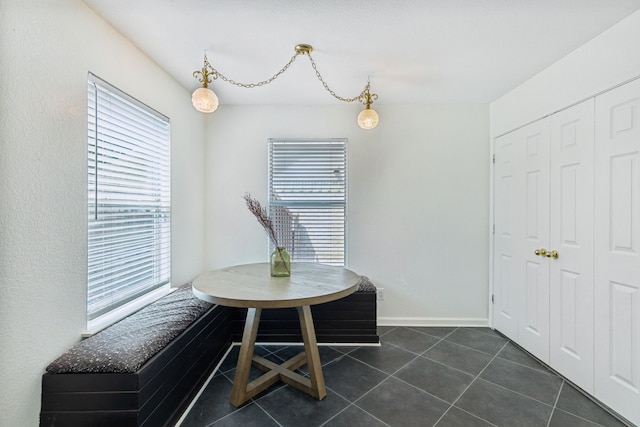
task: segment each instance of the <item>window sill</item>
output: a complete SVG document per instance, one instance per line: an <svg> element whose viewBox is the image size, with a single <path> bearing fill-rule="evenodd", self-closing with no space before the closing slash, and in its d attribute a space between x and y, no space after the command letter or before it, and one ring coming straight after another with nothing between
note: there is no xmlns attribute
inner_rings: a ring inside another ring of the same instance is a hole
<svg viewBox="0 0 640 427"><path fill-rule="evenodd" d="M109 326L121 320L131 314L167 295L176 290L178 288L172 288L170 284L167 284L153 291L114 310L95 319L88 321L86 329L82 334L83 338L89 337L95 334Z"/></svg>

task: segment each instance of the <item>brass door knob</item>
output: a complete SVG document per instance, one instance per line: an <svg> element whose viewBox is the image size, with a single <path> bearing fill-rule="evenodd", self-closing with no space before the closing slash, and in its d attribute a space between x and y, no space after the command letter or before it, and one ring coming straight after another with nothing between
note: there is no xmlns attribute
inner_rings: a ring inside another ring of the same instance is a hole
<svg viewBox="0 0 640 427"><path fill-rule="evenodd" d="M550 258L557 259L559 258L559 254L558 251L554 250L547 252L545 255Z"/></svg>
<svg viewBox="0 0 640 427"><path fill-rule="evenodd" d="M535 255L542 256L548 256L547 254L547 250L544 248L540 248L542 249L537 249L534 251Z"/></svg>

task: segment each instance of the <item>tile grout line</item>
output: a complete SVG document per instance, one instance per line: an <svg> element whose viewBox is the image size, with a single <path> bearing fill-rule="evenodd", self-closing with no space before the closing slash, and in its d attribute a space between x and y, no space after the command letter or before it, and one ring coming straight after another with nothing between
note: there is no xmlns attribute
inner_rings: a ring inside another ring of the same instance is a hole
<svg viewBox="0 0 640 427"><path fill-rule="evenodd" d="M499 353L507 346L509 341L507 341L496 353L492 358L478 374L474 378L458 397L451 403L449 407L444 413L438 420L435 425L442 420L442 419L450 410L454 406L476 381L480 376L493 361L497 358ZM491 424L494 424L487 420L467 411L464 411Z"/></svg>
<svg viewBox="0 0 640 427"><path fill-rule="evenodd" d="M405 384L436 399L449 404L447 401L402 379L395 376L399 371L420 358L427 352L445 339L449 335L459 328L457 328L449 334L444 337L440 338L429 335L431 337L438 339L438 341L419 354L409 351L397 345L390 343L386 343L388 344L408 352L416 356L396 370L391 375L352 356L352 358L389 376L387 378L356 400L356 402L360 400L372 391L384 383L390 378L392 378Z"/></svg>
<svg viewBox="0 0 640 427"><path fill-rule="evenodd" d="M527 369L554 377L559 377L553 373L546 370L537 369L532 367L500 356L500 352L504 349L504 345L493 357L491 354L466 346L450 341L446 340L446 342L455 345L480 353L484 355L492 357L492 358L487 364L491 363L495 359L499 359ZM434 359L430 358L425 352L420 356L429 360L442 365L470 375L475 375L472 373L468 372L447 364L441 361ZM509 342L506 343L508 346Z"/></svg>
<svg viewBox="0 0 640 427"><path fill-rule="evenodd" d="M541 373L555 377L561 378L553 372L546 369L538 369L519 362L508 359L504 357L497 356L497 358L511 363L519 366L525 368Z"/></svg>
<svg viewBox="0 0 640 427"><path fill-rule="evenodd" d="M216 423L220 421L230 417L246 409L252 405L250 404L255 404L268 416L273 419L269 413L261 407L254 402L252 402L248 404L236 409L230 413L223 416L213 421L209 424L207 424L207 427L211 427L212 426ZM282 427L283 426L279 423L274 418L274 420L278 426Z"/></svg>
<svg viewBox="0 0 640 427"><path fill-rule="evenodd" d="M379 337L380 337L387 334L392 331L397 329L399 327L397 326L386 326L387 327L390 328L390 329L382 334L379 335ZM384 328L385 326L382 326Z"/></svg>
<svg viewBox="0 0 640 427"><path fill-rule="evenodd" d="M352 406L356 408L357 408L370 416L374 419L385 425L385 426L392 427L390 424L388 424L374 415L359 406L354 402L355 403L351 403L348 407Z"/></svg>
<svg viewBox="0 0 640 427"><path fill-rule="evenodd" d="M492 358L482 370L470 385L474 383L486 369L496 358L528 369L540 373L560 379L562 381L561 388L565 381L563 378L551 371L537 369L526 365L500 356L500 354L512 341L507 338L507 342L503 346ZM496 383L485 378L480 378L484 381L515 394L553 408L553 405L522 393L500 384ZM460 395L458 399L466 392L466 388L465 391ZM445 366L449 365L444 364Z"/></svg>
<svg viewBox="0 0 640 427"><path fill-rule="evenodd" d="M355 356L345 355L388 376L382 381L361 396L353 402L351 404L378 420L378 418L368 412L356 404L366 396L392 378L405 384L438 400L448 403L439 397L419 388L414 385L394 376L398 372L405 367L419 358L425 353L439 343L444 340L444 338L460 328L456 328L444 337L440 338L428 334L424 334L439 340L421 353L419 354L410 351L392 343L385 343L402 350L406 351L411 354L415 355L415 357L390 374L380 369L354 357ZM385 424L382 420L379 420Z"/></svg>
<svg viewBox="0 0 640 427"><path fill-rule="evenodd" d="M270 387L271 390L267 393L264 392L268 391L266 389L263 393L265 394L259 397L255 396L251 398L249 404L243 406L239 408L235 408L232 412L214 421L214 423L220 420L238 412L245 408L251 404L254 403L262 410L280 426L282 427L280 423L272 417L270 413L261 406L259 405L258 401L273 393L278 392L279 390L284 388L286 385L282 384L278 384L276 387L272 388ZM233 384L233 379L229 378L229 376L225 373L221 373L225 378ZM234 369L227 371L230 372Z"/></svg>
<svg viewBox="0 0 640 427"><path fill-rule="evenodd" d="M553 405L537 399L533 397L527 395L521 392L514 390L511 389L503 385L496 383L484 378L479 378L483 381L507 391L522 397L533 401L541 404L548 407L553 408Z"/></svg>
<svg viewBox="0 0 640 427"><path fill-rule="evenodd" d="M351 406L353 405L353 402L352 402L344 396L329 387L325 387L333 392L334 394L347 401L349 403L343 409L339 411L327 420L321 424L320 425L319 427L325 426L328 422L335 418L339 415L345 411Z"/></svg>
<svg viewBox="0 0 640 427"><path fill-rule="evenodd" d="M478 348L471 347L467 345L459 343L454 341L446 340L448 344L449 343L454 344L465 348L488 355L493 357L497 355L497 354L488 353L488 352L481 350L476 349ZM498 352L502 351L504 347L504 345L502 346ZM508 339L505 345L509 343Z"/></svg>
<svg viewBox="0 0 640 427"><path fill-rule="evenodd" d="M274 421L279 427L283 427L267 410L261 406L257 400L253 400L255 401L253 403L257 405L262 411L266 413L268 417ZM258 400L260 400L259 398Z"/></svg>
<svg viewBox="0 0 640 427"><path fill-rule="evenodd" d="M413 388L418 391L422 393L426 394L438 400L443 402L448 405L451 405L451 403L438 396L435 395L427 391L400 378L393 376L388 377L393 379ZM389 379L387 377L387 379L385 381Z"/></svg>
<svg viewBox="0 0 640 427"><path fill-rule="evenodd" d="M554 414L556 409L559 411L579 419L599 427L607 427L599 422L584 417L578 414L571 412L567 409L557 408L557 400L556 402L556 406L554 406ZM610 415L624 426L628 425L623 422L616 417L606 411ZM563 385L568 383L566 380L563 380ZM570 383L568 387L572 387ZM632 425L628 427L633 427Z"/></svg>
<svg viewBox="0 0 640 427"><path fill-rule="evenodd" d="M392 374L388 374L380 369L352 356L351 358L381 372L389 376L384 380L354 401L353 405L369 414L368 412L358 406L356 403L362 399L374 390L392 378L415 389L449 405L449 407L438 419L434 425L440 422L453 406L489 365L507 345L509 341L505 342L502 346L485 366L458 397L452 404L447 401L402 379L395 376L400 370L417 360L434 347L446 339L445 338L452 334L460 328L456 328L444 337L436 337L425 333L423 334L438 339L437 342L396 370ZM457 408L475 417L492 425L494 424L476 415L463 409ZM392 346L408 352L412 354L417 354L413 352L392 343L386 343ZM471 374L439 362L433 361L447 367L469 375ZM487 355L488 353L481 352Z"/></svg>
<svg viewBox="0 0 640 427"><path fill-rule="evenodd" d="M548 377L557 378L564 382L564 379L555 373L551 371L538 369L506 358L496 355L496 358L511 364L516 365L523 368L543 375L547 375Z"/></svg>
<svg viewBox="0 0 640 427"><path fill-rule="evenodd" d="M399 370L407 366L405 365L391 375L398 380L432 396L444 402L450 406L441 416L434 425L435 426L441 421L455 404L482 373L498 356L498 355L509 343L508 339L497 352L492 357L485 366L473 379L456 400L452 403L449 402L399 378L395 377L395 374L399 372ZM444 336L436 343L418 356L443 366L471 376L474 375L462 370L430 358L425 354L442 341L463 347L467 349L491 356L489 353L452 341L447 340L445 339L461 328L458 327L453 330ZM476 418L495 426L495 424L461 408L456 408ZM481 331L476 332L489 336L494 336L493 334L489 334ZM415 358L407 364L412 363L418 358ZM424 333L425 335L429 335L428 333Z"/></svg>
<svg viewBox="0 0 640 427"><path fill-rule="evenodd" d="M499 427L499 426L485 419L484 419L477 415L470 412L469 411L462 408L456 406L455 409L456 409L465 413L476 419L477 419L494 427ZM446 413L447 413L454 407L452 404L442 417L434 425L434 427L437 427L437 423L439 423Z"/></svg>
<svg viewBox="0 0 640 427"><path fill-rule="evenodd" d="M422 356L415 353L409 351L393 344L387 343L387 344L407 352L415 356L415 357L399 368L391 374L387 372L383 371L383 370L355 357L350 354L346 354L345 356L365 365L388 376L388 377L392 376L407 365Z"/></svg>
<svg viewBox="0 0 640 427"><path fill-rule="evenodd" d="M549 427L554 414L561 394L565 384L565 381L563 380L560 387L557 395L555 400L547 423L547 427Z"/></svg>
<svg viewBox="0 0 640 427"><path fill-rule="evenodd" d="M326 424L351 407L355 407L362 411L383 424L390 427L387 423L381 420L374 415L370 413L364 409L355 404L355 401L351 401L344 396L329 387L328 387L333 393L348 402L348 405L340 411L320 425L319 427L325 426ZM355 400L359 400L371 391L386 381L386 379L375 386L370 390L362 396Z"/></svg>
<svg viewBox="0 0 640 427"><path fill-rule="evenodd" d="M581 387L573 383L557 371L545 363L539 360L518 344L508 339L517 348L537 361L544 368L544 371L562 380L564 384L578 392L606 413L624 426L630 427L634 427L634 425L622 419L611 409L607 407L600 402L594 397L585 392ZM586 421L601 426L601 424L589 419L585 418L578 414L571 412L566 409L558 408L561 412L566 413Z"/></svg>
<svg viewBox="0 0 640 427"><path fill-rule="evenodd" d="M426 391L414 386L399 378L396 378L395 375L401 370L421 357L424 357L425 354L443 341L449 336L460 328L455 328L451 332L442 337L438 337L425 333L418 331L414 331L433 338L437 339L438 341L420 353L416 353L406 349L398 345L391 343L387 343L387 344L400 349L408 352L417 356L406 363L389 375L414 387L426 392ZM414 330L410 328L406 329Z"/></svg>
<svg viewBox="0 0 640 427"><path fill-rule="evenodd" d="M614 411L604 405L592 396L585 392L578 386L570 381L557 371L530 353L525 349L507 337L506 338L517 348L527 355L534 359L542 367L541 371L561 379L563 385L567 385L581 394L591 401L590 402L601 408L605 412L619 422L624 426L633 427L633 425L628 424L628 422L621 419L619 415L616 415ZM569 414L581 419L600 426L600 424L594 421L585 418L580 415L561 408L557 408L563 412ZM502 358L513 363L520 364L517 362ZM535 370L537 368L532 368L526 365L521 365ZM549 406L551 405L544 403Z"/></svg>
<svg viewBox="0 0 640 427"><path fill-rule="evenodd" d="M450 335L454 332L460 328L461 327L439 327L417 326L407 326L406 329L436 338L441 339L439 338L444 338ZM437 329L435 328L446 329L452 329L451 331L447 333L443 336L438 336L434 335L420 329Z"/></svg>
<svg viewBox="0 0 640 427"><path fill-rule="evenodd" d="M358 398L352 404L361 410L370 415L376 419L379 419L372 414L371 414L363 408L356 403L358 402L365 398L365 397L388 381L393 376L389 376ZM393 378L410 386L420 391L440 400L442 400L412 385L394 377ZM383 420L379 420L385 424Z"/></svg>
<svg viewBox="0 0 640 427"><path fill-rule="evenodd" d="M430 346L425 350L420 353L416 353L400 346L392 343L387 343L387 344L408 352L416 356L389 375L394 377L400 370L404 368L411 363L412 363L422 356L441 342L448 336L452 333L459 328L456 329L442 338L431 335L425 333L422 335L427 335L430 337L437 339L437 342Z"/></svg>
<svg viewBox="0 0 640 427"><path fill-rule="evenodd" d="M456 371L473 377L475 378L474 374L463 370L459 368L449 365L441 361L429 358L426 354L421 354L423 355L419 356L429 361L442 366ZM487 362L487 365L493 361L495 359L491 359L491 360Z"/></svg>
<svg viewBox="0 0 640 427"><path fill-rule="evenodd" d="M492 354L482 350L480 350L458 342L449 340L445 340L449 343L456 345L478 352L485 354L489 356L495 356L498 354ZM476 331L477 333L481 333L485 335L490 336L497 338L501 340L506 340L506 344L507 344L511 341L507 338L504 338L500 336L492 335L494 334L489 334L482 332ZM442 338L445 339L450 336L453 332ZM502 346L498 352L498 353L504 349L504 345ZM464 328L467 329L469 328Z"/></svg>

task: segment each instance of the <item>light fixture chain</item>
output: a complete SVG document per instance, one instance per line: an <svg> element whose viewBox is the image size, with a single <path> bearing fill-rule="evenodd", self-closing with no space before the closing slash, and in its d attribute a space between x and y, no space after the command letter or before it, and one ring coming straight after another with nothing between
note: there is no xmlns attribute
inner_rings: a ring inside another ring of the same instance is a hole
<svg viewBox="0 0 640 427"><path fill-rule="evenodd" d="M352 98L344 98L339 96L331 89L323 78L317 67L310 54L308 56L317 77L322 83L325 88L332 96L341 101L346 102L353 102L362 99L367 91L369 86L369 82L363 91L357 96Z"/></svg>
<svg viewBox="0 0 640 427"><path fill-rule="evenodd" d="M224 75L218 71L209 64L207 64L211 70L211 74L214 79L219 78L224 81L233 85L245 88L253 88L262 86L270 83L284 73L292 64L295 60L299 53L292 56L288 63L281 68L277 73L270 78L266 80L255 83L245 83L237 82L228 78Z"/></svg>
<svg viewBox="0 0 640 427"><path fill-rule="evenodd" d="M323 85L326 90L336 99L343 102L348 102L361 101L365 106L368 111L374 100L378 100L378 95L374 93L370 93L370 82L368 81L361 93L355 97L349 98L345 98L338 95L332 90L324 79L317 67L311 55L312 47L306 44L300 44L295 47L296 52L290 59L278 72L268 79L255 83L243 83L230 79L211 66L209 62L205 50L204 62L204 66L201 71L194 71L192 75L203 84L203 88L208 90L208 84L211 83L211 79L215 80L219 78L226 82L239 87L248 88L253 88L263 86L272 82L288 70L298 55L307 55L318 79ZM217 106L218 102L213 91L209 90L215 99L215 105ZM197 92L202 92L200 87ZM204 94L208 92L205 89Z"/></svg>

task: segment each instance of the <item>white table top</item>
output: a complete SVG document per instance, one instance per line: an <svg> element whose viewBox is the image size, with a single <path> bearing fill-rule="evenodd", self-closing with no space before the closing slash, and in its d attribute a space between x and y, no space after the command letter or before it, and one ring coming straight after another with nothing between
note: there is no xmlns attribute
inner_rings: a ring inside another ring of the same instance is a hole
<svg viewBox="0 0 640 427"><path fill-rule="evenodd" d="M212 303L234 307L261 308L275 308L296 307L323 303L342 298L356 291L359 279L359 275L342 267L336 267L319 264L305 263L291 263L291 277L270 277L270 263L260 263L234 266L203 273L193 281L193 292L196 297Z"/></svg>

